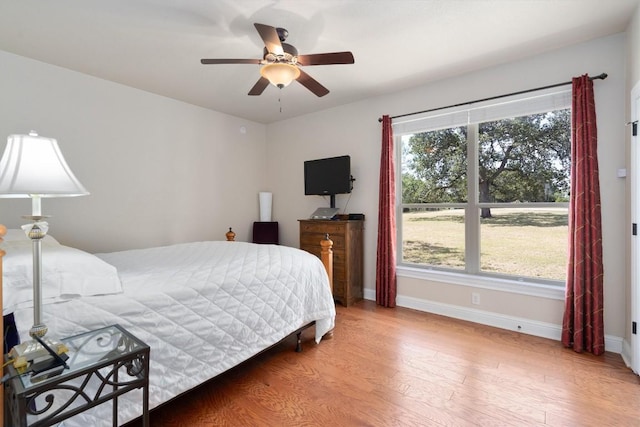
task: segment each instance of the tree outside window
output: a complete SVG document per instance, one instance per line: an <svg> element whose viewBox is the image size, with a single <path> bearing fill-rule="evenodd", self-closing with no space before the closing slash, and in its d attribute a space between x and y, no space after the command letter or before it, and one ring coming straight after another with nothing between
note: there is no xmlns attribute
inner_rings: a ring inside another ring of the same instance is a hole
<svg viewBox="0 0 640 427"><path fill-rule="evenodd" d="M531 278L542 281L565 281L568 208L570 180L570 109L562 109L485 122L409 134L401 136L401 263L465 271L469 273L483 273Z"/></svg>

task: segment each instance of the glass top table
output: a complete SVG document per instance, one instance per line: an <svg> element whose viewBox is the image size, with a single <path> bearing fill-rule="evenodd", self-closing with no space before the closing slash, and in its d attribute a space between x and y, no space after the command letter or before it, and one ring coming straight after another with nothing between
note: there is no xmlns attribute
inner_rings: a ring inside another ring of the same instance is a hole
<svg viewBox="0 0 640 427"><path fill-rule="evenodd" d="M144 425L148 426L148 393L149 347L143 342L119 325L112 325L60 340L68 347L66 366L60 371L50 374L33 375L30 371L19 376L9 364L9 375L14 376L8 385L7 398L13 425L20 426L36 425L41 426L53 425L67 418L108 401L113 401L113 426L118 425L117 412L117 397L139 387L143 389L142 415Z"/></svg>

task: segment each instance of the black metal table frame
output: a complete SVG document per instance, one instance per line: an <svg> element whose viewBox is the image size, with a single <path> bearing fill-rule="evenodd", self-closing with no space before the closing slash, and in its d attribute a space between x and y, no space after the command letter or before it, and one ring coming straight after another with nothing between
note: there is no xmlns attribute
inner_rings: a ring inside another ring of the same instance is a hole
<svg viewBox="0 0 640 427"><path fill-rule="evenodd" d="M143 405L142 418L144 427L149 427L149 346L131 334L119 325L113 325L108 327L88 332L64 339L62 341L73 339L86 335L96 334L101 330L115 327L129 339L134 341L136 349L127 349L125 353L113 359L92 364L84 368L69 372L65 371L26 389L18 375L5 383L5 403L8 410L5 422L11 422L10 426L38 427L51 426L93 407L109 401L113 402L113 427L118 426L118 396L141 387L143 391ZM51 414L45 414L52 408L55 397L50 392L57 389L72 391L72 395L65 403L55 408ZM97 378L100 385L92 397L85 390L92 377ZM126 369L128 375L134 378L120 383L118 373L122 368ZM35 408L35 400L43 396L48 405L40 409ZM43 416L31 424L27 424L27 414ZM80 386L64 384L78 378L82 378ZM9 375L13 376L17 374L12 365L8 365ZM77 400L84 400L84 402L74 407L68 408ZM101 373L100 369L111 367L106 373Z"/></svg>

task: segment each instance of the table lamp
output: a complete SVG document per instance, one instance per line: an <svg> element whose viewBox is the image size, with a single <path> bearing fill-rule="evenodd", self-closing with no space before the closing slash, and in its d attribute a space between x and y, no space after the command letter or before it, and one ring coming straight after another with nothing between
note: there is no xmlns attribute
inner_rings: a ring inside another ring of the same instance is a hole
<svg viewBox="0 0 640 427"><path fill-rule="evenodd" d="M41 255L41 243L49 229L41 210L41 199L52 197L68 197L88 195L87 191L70 170L61 152L55 139L38 136L36 132L32 131L27 135L10 135L0 163L0 198L32 198L32 212L30 216L23 216L23 218L30 219L33 223L21 227L32 241L33 261L33 305L34 323L29 333L34 340L21 344L20 355L26 356L28 360L33 360L26 354L30 352L42 353L42 347L38 352L36 338L42 339L49 330L41 320L42 306L41 279L42 266Z"/></svg>

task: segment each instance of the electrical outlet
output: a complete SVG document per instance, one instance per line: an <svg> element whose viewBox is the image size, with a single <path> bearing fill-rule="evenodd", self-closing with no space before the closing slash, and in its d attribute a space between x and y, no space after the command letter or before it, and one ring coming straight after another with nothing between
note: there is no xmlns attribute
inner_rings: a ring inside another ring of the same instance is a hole
<svg viewBox="0 0 640 427"><path fill-rule="evenodd" d="M480 294L476 292L472 292L471 296L471 300L472 304L477 305L481 304L480 303Z"/></svg>

